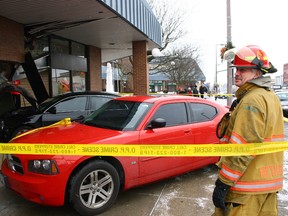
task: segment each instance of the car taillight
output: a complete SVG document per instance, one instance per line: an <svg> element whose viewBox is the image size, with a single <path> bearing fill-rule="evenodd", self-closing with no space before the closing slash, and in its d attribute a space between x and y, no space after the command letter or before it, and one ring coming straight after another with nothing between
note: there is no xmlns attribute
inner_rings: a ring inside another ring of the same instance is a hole
<svg viewBox="0 0 288 216"><path fill-rule="evenodd" d="M50 175L54 175L59 173L58 170L58 168L56 162L53 160L30 160L28 163L28 171L35 173Z"/></svg>

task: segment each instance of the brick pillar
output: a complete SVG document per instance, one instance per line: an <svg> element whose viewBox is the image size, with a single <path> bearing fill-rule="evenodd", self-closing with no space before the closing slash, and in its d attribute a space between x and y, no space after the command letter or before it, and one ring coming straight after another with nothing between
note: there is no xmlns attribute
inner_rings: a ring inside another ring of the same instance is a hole
<svg viewBox="0 0 288 216"><path fill-rule="evenodd" d="M135 95L148 95L149 93L149 77L148 75L149 71L147 59L147 42L145 41L133 41L133 87L133 91Z"/></svg>
<svg viewBox="0 0 288 216"><path fill-rule="evenodd" d="M5 61L9 61L23 63L24 61L24 27L23 25L16 22L0 16L0 60Z"/></svg>
<svg viewBox="0 0 288 216"><path fill-rule="evenodd" d="M101 53L101 49L93 46L89 46L87 47L88 55L88 81L87 90L96 91L102 91L102 68Z"/></svg>

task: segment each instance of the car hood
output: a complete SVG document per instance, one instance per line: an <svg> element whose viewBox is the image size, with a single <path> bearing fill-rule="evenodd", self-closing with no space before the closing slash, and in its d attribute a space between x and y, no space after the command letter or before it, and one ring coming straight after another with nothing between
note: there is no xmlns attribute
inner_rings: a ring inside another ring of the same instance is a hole
<svg viewBox="0 0 288 216"><path fill-rule="evenodd" d="M66 126L56 126L40 128L34 130L29 132L25 135L14 138L11 142L22 143L39 143L71 144L76 144L81 143L79 144L101 143L113 143L117 144L123 137L123 140L128 141L125 137L127 133L125 133L122 131L112 130L100 128L89 126L79 123L74 122L70 125Z"/></svg>

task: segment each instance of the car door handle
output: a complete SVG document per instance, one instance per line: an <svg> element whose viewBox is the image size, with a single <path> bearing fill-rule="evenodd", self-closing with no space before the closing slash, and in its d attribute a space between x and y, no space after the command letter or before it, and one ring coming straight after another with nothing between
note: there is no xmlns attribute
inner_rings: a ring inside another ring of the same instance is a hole
<svg viewBox="0 0 288 216"><path fill-rule="evenodd" d="M190 130L184 130L184 133L190 133L192 131Z"/></svg>

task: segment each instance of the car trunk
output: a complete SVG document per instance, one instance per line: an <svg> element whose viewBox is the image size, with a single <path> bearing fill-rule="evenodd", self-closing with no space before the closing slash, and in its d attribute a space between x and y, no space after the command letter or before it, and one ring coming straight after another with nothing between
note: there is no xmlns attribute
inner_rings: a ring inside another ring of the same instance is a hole
<svg viewBox="0 0 288 216"><path fill-rule="evenodd" d="M19 109L20 107L17 106L16 99L19 95L20 94L29 102L34 109L37 109L37 102L35 98L25 89L19 86L17 86L9 82L7 79L0 75L0 104L1 102L0 111L0 117L12 111Z"/></svg>

